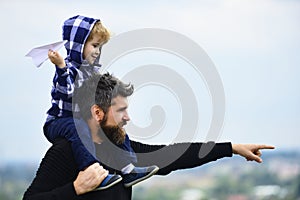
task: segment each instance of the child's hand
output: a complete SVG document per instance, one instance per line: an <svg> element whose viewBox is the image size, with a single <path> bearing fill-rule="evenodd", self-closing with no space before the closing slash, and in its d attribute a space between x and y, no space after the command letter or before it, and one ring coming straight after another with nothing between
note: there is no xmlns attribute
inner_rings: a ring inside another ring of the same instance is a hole
<svg viewBox="0 0 300 200"><path fill-rule="evenodd" d="M48 56L52 63L54 64L60 68L64 68L66 65L64 60L62 56L57 52L50 49L49 48L48 55Z"/></svg>

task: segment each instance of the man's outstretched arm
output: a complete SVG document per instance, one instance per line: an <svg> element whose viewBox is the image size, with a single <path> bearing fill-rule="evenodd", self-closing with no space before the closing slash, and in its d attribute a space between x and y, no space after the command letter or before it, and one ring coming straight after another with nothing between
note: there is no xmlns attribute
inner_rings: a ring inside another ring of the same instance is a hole
<svg viewBox="0 0 300 200"><path fill-rule="evenodd" d="M260 157L261 155L260 149L272 149L275 147L268 145L244 144L231 144L230 142L220 143L211 142L205 143L178 143L170 145L150 145L139 143L140 142L131 141L131 145L135 152L136 152L138 161L137 165L142 166L155 165L159 166L160 169L157 174L164 175L176 170L197 167L215 160L226 157L231 157L234 153L244 157L248 160L254 160L258 162L262 161Z"/></svg>
<svg viewBox="0 0 300 200"><path fill-rule="evenodd" d="M169 145L149 145L131 141L131 145L136 153L138 162L137 165L142 166L157 165L160 169L157 174L164 175L176 170L197 167L212 161L225 157L232 157L232 148L231 143L216 143L212 142L204 143L177 143Z"/></svg>

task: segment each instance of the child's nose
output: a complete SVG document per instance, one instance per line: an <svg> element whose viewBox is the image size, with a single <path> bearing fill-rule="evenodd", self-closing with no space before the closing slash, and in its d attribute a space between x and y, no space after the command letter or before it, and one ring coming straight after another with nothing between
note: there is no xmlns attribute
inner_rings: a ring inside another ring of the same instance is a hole
<svg viewBox="0 0 300 200"><path fill-rule="evenodd" d="M95 52L97 55L100 54L101 50L100 52L100 48L96 48L96 51Z"/></svg>

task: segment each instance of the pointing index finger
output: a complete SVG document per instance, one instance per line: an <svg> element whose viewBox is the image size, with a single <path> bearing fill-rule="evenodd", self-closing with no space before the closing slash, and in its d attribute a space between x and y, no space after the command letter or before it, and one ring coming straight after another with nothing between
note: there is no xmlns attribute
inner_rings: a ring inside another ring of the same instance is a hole
<svg viewBox="0 0 300 200"><path fill-rule="evenodd" d="M267 145L263 144L262 145L258 145L258 148L261 149L275 149L275 146L271 145Z"/></svg>

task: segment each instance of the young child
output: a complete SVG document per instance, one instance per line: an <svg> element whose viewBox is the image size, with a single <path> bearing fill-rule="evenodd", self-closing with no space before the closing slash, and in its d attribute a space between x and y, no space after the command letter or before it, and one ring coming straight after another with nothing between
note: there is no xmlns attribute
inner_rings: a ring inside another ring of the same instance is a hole
<svg viewBox="0 0 300 200"><path fill-rule="evenodd" d="M95 155L95 149L89 129L83 128L74 123L75 118L72 118L80 111L73 112L72 105L72 100L74 88L80 86L82 82L88 78L94 73L99 72L99 60L101 52L101 47L109 40L110 35L107 29L101 24L100 20L78 15L70 18L65 21L63 27L63 40L67 40L65 47L67 51L67 56L64 60L61 55L57 52L49 50L48 57L55 66L56 70L53 80L53 84L51 93L52 99L52 107L48 110L46 122L43 128L46 138L52 143L57 137L65 137L71 144L75 159L79 170L83 170L90 165L96 162L100 162ZM155 174L158 170L158 166L142 167L135 167L132 163L129 166L125 166L121 172L124 176L131 177L124 179L124 186L129 187L136 183L141 181ZM96 189L98 190L105 189L114 185L122 180L122 176L109 174ZM132 170L128 171L129 167ZM130 180L126 183L125 180Z"/></svg>

